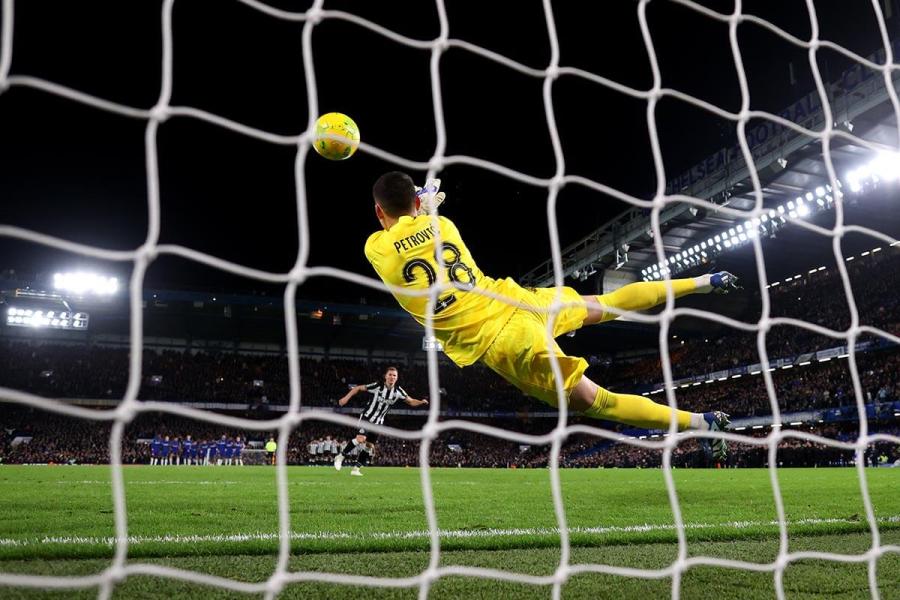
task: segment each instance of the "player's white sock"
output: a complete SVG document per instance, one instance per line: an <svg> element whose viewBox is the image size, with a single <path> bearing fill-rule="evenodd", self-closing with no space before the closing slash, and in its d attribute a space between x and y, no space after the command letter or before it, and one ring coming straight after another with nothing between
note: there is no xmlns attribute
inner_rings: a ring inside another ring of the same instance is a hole
<svg viewBox="0 0 900 600"><path fill-rule="evenodd" d="M689 428L695 430L709 430L710 428L709 424L704 418L703 414L699 413L691 413L690 418L690 424Z"/></svg>
<svg viewBox="0 0 900 600"><path fill-rule="evenodd" d="M710 293L713 289L711 282L711 278L712 274L706 274L694 278L696 285L696 293Z"/></svg>

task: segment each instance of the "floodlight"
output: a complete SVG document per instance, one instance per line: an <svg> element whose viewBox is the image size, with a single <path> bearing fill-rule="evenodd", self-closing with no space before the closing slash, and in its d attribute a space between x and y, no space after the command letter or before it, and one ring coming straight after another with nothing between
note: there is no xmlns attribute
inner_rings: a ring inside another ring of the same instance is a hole
<svg viewBox="0 0 900 600"><path fill-rule="evenodd" d="M67 313L58 313L54 311L47 311L45 315L44 310L23 309L11 306L7 311L7 318L6 322L7 326L38 328L46 328L76 330L87 331L89 322L89 316L87 312Z"/></svg>
<svg viewBox="0 0 900 600"><path fill-rule="evenodd" d="M68 273L58 273L54 274L54 288L57 290L71 293L79 296L88 295L107 296L115 294L118 290L119 286L118 279L114 277L108 277L94 273L80 272L70 272Z"/></svg>

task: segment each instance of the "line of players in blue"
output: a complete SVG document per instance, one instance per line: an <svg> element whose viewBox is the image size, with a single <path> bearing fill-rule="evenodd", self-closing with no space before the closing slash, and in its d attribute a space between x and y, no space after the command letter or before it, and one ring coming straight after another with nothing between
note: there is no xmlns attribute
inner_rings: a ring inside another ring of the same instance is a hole
<svg viewBox="0 0 900 600"><path fill-rule="evenodd" d="M210 440L194 441L190 435L182 439L156 435L150 443L151 454L150 465L212 465L236 465L243 466L242 453L245 447L245 442L238 436L232 439L224 435L218 440Z"/></svg>

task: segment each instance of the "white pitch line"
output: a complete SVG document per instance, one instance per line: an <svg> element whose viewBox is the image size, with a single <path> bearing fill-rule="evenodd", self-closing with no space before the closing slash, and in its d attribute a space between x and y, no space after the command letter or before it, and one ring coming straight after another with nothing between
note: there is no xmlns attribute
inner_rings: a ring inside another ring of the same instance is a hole
<svg viewBox="0 0 900 600"><path fill-rule="evenodd" d="M136 480L124 482L127 485L221 485L235 485L240 482L235 481L221 481L207 480L193 481L171 480ZM85 485L103 485L108 486L112 484L109 480L60 480L55 483L62 485L68 484Z"/></svg>
<svg viewBox="0 0 900 600"><path fill-rule="evenodd" d="M128 545L155 544L191 544L211 542L218 543L277 540L279 536L275 533L254 532L239 534L140 536L128 536ZM426 529L404 532L369 532L365 533L335 532L293 532L290 537L294 540L393 540L428 539L431 535ZM65 545L112 546L116 539L111 537L52 536L38 538L0 538L0 547L21 547L50 544ZM558 528L522 528L500 529L489 528L472 530L443 530L439 532L441 538L456 539L527 536L534 535L558 535ZM575 527L567 529L570 534L585 534L640 533L675 530L675 524L644 524L642 525L594 527ZM778 521L738 521L722 523L686 523L685 529L692 530L718 528L744 529L763 526L778 526ZM860 520L837 518L816 519L812 518L788 522L788 526L862 523ZM881 523L900 523L900 514L876 519Z"/></svg>
<svg viewBox="0 0 900 600"><path fill-rule="evenodd" d="M224 480L220 481L212 480L200 480L196 481L184 480L134 480L125 482L126 485L232 485L245 484L246 482ZM54 482L59 485L96 485L111 486L110 480L61 480ZM304 487L313 486L334 486L332 481L293 481L287 485ZM481 485L481 482L455 481L439 481L432 484L437 485L450 485L454 486L465 485ZM370 481L366 486L393 486L394 482ZM534 482L522 482L521 485L534 485ZM20 482L9 482L9 485L20 485Z"/></svg>

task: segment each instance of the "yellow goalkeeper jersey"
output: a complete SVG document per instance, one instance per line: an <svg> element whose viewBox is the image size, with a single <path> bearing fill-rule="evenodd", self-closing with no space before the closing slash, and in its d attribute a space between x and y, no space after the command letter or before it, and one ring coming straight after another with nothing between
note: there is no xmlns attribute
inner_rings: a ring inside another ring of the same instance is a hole
<svg viewBox="0 0 900 600"><path fill-rule="evenodd" d="M470 290L450 289L440 295L435 306L433 324L436 336L443 346L446 354L459 366L470 365L477 361L488 348L515 310L517 306L473 291L479 289L503 296L517 302L524 290L510 278L499 280L484 275L477 266L454 224L445 217L438 217L443 250L444 269L440 268L436 256L436 232L430 215L404 216L389 230L376 232L369 237L365 246L365 255L385 283L410 290L425 290L434 282L445 283L450 281L467 286ZM425 324L428 296L412 296L394 291L395 297L402 307L420 323Z"/></svg>

